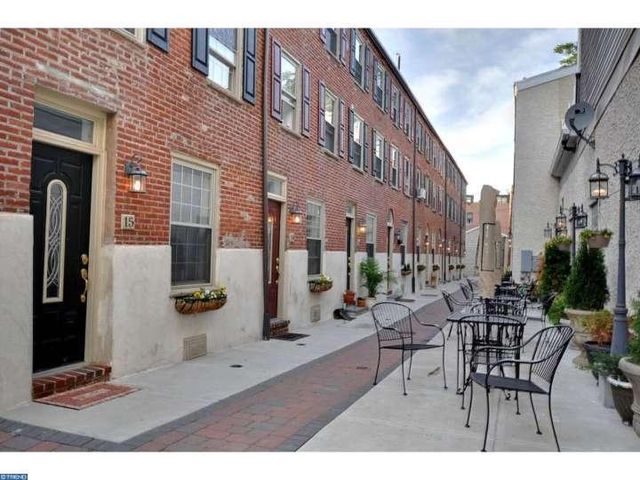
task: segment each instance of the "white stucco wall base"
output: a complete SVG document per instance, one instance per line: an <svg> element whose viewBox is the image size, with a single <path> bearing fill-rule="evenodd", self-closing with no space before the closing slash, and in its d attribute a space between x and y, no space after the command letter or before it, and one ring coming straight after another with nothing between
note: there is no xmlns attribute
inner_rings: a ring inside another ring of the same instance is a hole
<svg viewBox="0 0 640 480"><path fill-rule="evenodd" d="M21 214L0 213L0 323L2 330L0 337L0 409L7 409L31 399L32 354L33 334L32 290L33 262L33 223L31 215Z"/></svg>
<svg viewBox="0 0 640 480"><path fill-rule="evenodd" d="M229 298L226 305L219 310L192 315L181 315L176 312L171 297L170 275L171 255L170 246L115 246L113 253L113 305L112 309L113 347L112 365L114 378L120 376L159 366L183 361L183 338L206 333L208 352L214 352L239 344L259 339L261 335L262 290L261 285L261 251L250 249L218 249L216 263L219 274L216 284L227 286Z"/></svg>

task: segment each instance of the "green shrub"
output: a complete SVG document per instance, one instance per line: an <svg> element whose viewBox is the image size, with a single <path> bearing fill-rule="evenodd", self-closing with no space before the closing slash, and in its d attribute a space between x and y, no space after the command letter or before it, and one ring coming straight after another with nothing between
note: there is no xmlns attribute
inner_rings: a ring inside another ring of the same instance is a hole
<svg viewBox="0 0 640 480"><path fill-rule="evenodd" d="M630 356L630 359L632 362L640 365L640 300L634 300L633 304L633 308L635 312L632 323L632 329L635 335L629 339L628 347Z"/></svg>
<svg viewBox="0 0 640 480"><path fill-rule="evenodd" d="M594 361L586 367L605 377L610 376L619 381L628 381L622 371L619 369L618 364L621 356L602 352L596 352L594 355Z"/></svg>
<svg viewBox="0 0 640 480"><path fill-rule="evenodd" d="M544 254L543 267L537 292L539 296L545 296L554 293L559 293L563 291L564 285L570 271L570 253L565 251L560 250L560 245L566 245L570 240L566 237L560 236L548 241L545 245L544 250Z"/></svg>
<svg viewBox="0 0 640 480"><path fill-rule="evenodd" d="M377 293L378 287L384 279L384 274L380 267L378 262L373 258L368 258L360 263L360 272L363 277L363 284L367 289L369 297L375 297Z"/></svg>
<svg viewBox="0 0 640 480"><path fill-rule="evenodd" d="M566 304L564 294L558 294L555 298L551 306L547 315L550 323L557 326L560 322L560 318L564 318L564 309L566 308Z"/></svg>
<svg viewBox="0 0 640 480"><path fill-rule="evenodd" d="M580 246L573 263L571 270L564 287L564 293L567 306L571 308L585 310L602 310L609 297L606 275L606 268L604 262L604 255L601 249L592 249L588 248L587 240L583 238L580 242Z"/></svg>

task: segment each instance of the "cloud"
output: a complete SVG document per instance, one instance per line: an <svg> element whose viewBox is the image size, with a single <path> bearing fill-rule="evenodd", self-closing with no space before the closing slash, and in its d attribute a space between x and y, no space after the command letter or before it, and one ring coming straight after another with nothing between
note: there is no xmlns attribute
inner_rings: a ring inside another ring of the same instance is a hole
<svg viewBox="0 0 640 480"><path fill-rule="evenodd" d="M427 113L429 117L436 118L445 114L453 106L449 99L451 94L455 91L453 87L459 87L462 81L462 77L461 72L451 69L437 74L428 74L412 79L411 84L411 90L418 99L422 107Z"/></svg>

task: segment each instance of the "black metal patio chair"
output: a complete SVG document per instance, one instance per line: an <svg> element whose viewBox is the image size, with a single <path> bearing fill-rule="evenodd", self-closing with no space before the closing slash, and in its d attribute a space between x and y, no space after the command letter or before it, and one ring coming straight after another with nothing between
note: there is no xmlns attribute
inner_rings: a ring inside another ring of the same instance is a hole
<svg viewBox="0 0 640 480"><path fill-rule="evenodd" d="M378 343L378 361L373 385L376 385L379 371L382 349L401 350L401 362L403 385L403 394L407 396L404 370L405 352L409 352L410 356L409 372L406 380L410 380L413 355L416 351L442 348L442 370L445 390L447 388L445 366L445 337L441 326L436 324L421 321L412 309L403 304L392 302L381 302L374 305L371 310L376 328ZM435 334L431 337L421 340L416 339L416 333L414 329L414 323L422 327L436 330ZM431 343L431 339L440 333L442 343Z"/></svg>
<svg viewBox="0 0 640 480"><path fill-rule="evenodd" d="M466 283L462 282L460 282L460 288L466 300L471 301L477 301L481 298L480 297L472 291Z"/></svg>
<svg viewBox="0 0 640 480"><path fill-rule="evenodd" d="M477 307L480 307L480 300L476 301L472 299L459 300L455 296L444 290L441 290L442 295L446 305L451 314L455 311L455 306L459 306L463 309L467 309L468 312L477 311ZM451 335L453 328L453 324L451 324L447 335L447 339L449 339Z"/></svg>
<svg viewBox="0 0 640 480"><path fill-rule="evenodd" d="M497 347L491 346L477 348L471 361L472 369L470 376L471 384L470 403L465 426L468 427L473 399L473 384L476 383L484 388L486 392L487 412L482 451L486 451L486 446L490 415L490 400L489 393L492 388L511 391L528 393L530 400L536 425L536 434L541 434L533 400L533 394L547 395L550 420L557 450L560 449L551 409L551 393L556 371L564 353L573 335L573 328L566 326L555 326L541 329L521 345ZM496 360L486 365L486 370L483 374L477 370L476 358L483 356L495 356ZM528 346L534 346L530 356L525 360L523 354ZM514 376L504 376L504 367L512 367ZM497 369L501 371L500 376L492 373Z"/></svg>
<svg viewBox="0 0 640 480"><path fill-rule="evenodd" d="M527 315L527 310L525 304L522 300L510 301L499 298L484 298L481 303L482 313L488 314L507 315L521 317L526 323Z"/></svg>

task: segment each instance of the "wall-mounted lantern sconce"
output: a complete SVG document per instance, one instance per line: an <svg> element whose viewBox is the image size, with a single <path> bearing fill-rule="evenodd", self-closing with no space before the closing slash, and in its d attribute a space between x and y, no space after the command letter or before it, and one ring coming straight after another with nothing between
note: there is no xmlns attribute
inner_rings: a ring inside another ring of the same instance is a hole
<svg viewBox="0 0 640 480"><path fill-rule="evenodd" d="M553 232L549 222L547 222L547 224L545 228L544 229L544 238L547 239L551 239L553 235Z"/></svg>
<svg viewBox="0 0 640 480"><path fill-rule="evenodd" d="M139 155L135 154L130 161L125 162L125 173L130 179L130 186L129 188L131 192L142 193L146 192L146 178L148 174L142 167Z"/></svg>
<svg viewBox="0 0 640 480"><path fill-rule="evenodd" d="M363 235L365 235L367 231L367 227L366 223L362 222L363 223L358 224L357 230L358 234Z"/></svg>
<svg viewBox="0 0 640 480"><path fill-rule="evenodd" d="M294 224L299 224L302 222L302 218L304 213L302 209L300 208L298 204L292 204L294 205L290 206L288 211L289 213L290 222Z"/></svg>
<svg viewBox="0 0 640 480"><path fill-rule="evenodd" d="M429 237L428 233L426 236L425 234L425 248L428 249L430 244Z"/></svg>
<svg viewBox="0 0 640 480"><path fill-rule="evenodd" d="M394 237L397 244L401 244L402 242L402 237L401 232L400 230L396 230L394 233Z"/></svg>

